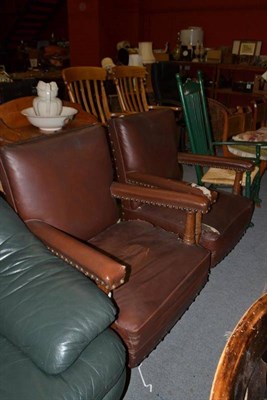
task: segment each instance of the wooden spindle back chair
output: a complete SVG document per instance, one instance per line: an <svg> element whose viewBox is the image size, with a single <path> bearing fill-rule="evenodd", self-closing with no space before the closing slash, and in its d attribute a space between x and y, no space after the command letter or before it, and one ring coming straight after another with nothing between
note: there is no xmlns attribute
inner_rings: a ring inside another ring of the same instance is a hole
<svg viewBox="0 0 267 400"><path fill-rule="evenodd" d="M181 113L181 106L168 106L150 105L148 99L146 91L146 81L148 73L145 67L137 66L117 66L112 69L113 75L118 97L120 105L122 111L130 113L137 112L143 112L160 109L172 109L173 111Z"/></svg>
<svg viewBox="0 0 267 400"><path fill-rule="evenodd" d="M62 76L68 92L69 98L71 102L80 104L84 110L93 115L101 122L105 125L109 118L111 118L112 114L110 110L107 96L104 84L107 78L107 71L101 67L82 66L80 67L70 67L62 70Z"/></svg>

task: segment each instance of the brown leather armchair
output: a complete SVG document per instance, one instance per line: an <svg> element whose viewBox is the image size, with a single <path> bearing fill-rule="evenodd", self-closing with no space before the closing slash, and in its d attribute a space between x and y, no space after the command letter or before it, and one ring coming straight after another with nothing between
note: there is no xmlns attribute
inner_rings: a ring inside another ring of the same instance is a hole
<svg viewBox="0 0 267 400"><path fill-rule="evenodd" d="M178 162L188 164L193 163L202 165L235 169L239 171L251 168L252 164L246 160L233 161L222 157L205 156L179 152L177 160L177 127L173 112L169 110L161 110L148 113L142 113L113 120L109 122L109 134L117 171L117 177L119 182L143 186L163 188L173 190L180 190L181 185L187 185L181 181L181 166ZM241 238L250 223L254 209L253 202L247 198L224 191L218 191L218 198L208 213L198 214L202 219L202 229L198 229L199 243L211 252L211 265L214 266L228 254ZM164 208L156 210L148 204L135 204L123 201L123 213L126 219L144 219L165 229L174 232L183 238L185 227L184 211ZM200 218L197 225L201 225Z"/></svg>
<svg viewBox="0 0 267 400"><path fill-rule="evenodd" d="M95 125L53 135L34 138L30 141L11 144L0 148L0 176L7 200L29 227L54 253L68 262L97 283L105 291L112 294L118 309L118 317L113 327L119 334L127 347L129 358L128 363L130 367L135 367L149 354L176 322L190 305L207 281L210 267L210 252L194 243L188 244L190 235L185 235L185 241L146 220L131 220L122 214L116 198L125 199L135 204L149 204L157 209L179 209L189 222L186 229L191 230L195 220L192 216L199 212L206 213L211 205L211 201L197 189L184 190L179 193L174 191L136 186L113 182L113 171L106 130L103 126Z"/></svg>

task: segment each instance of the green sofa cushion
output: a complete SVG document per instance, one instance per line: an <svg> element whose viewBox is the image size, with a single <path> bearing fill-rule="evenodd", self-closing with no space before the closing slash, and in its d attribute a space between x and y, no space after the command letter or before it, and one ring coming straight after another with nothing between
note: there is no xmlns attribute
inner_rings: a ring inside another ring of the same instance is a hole
<svg viewBox="0 0 267 400"><path fill-rule="evenodd" d="M68 400L94 400L119 399L125 385L125 350L120 340L114 332L108 329L95 338L84 350L78 359L65 371L57 375L48 375L35 366L33 362L6 339L0 336L0 352L1 356L0 369L0 400L57 400L61 399Z"/></svg>
<svg viewBox="0 0 267 400"><path fill-rule="evenodd" d="M65 370L78 358L80 354L88 345L94 339L113 322L117 311L110 299L102 292L87 278L79 272L49 252L46 248L28 229L6 202L0 197L0 333L27 355L40 368L48 374L57 374Z"/></svg>

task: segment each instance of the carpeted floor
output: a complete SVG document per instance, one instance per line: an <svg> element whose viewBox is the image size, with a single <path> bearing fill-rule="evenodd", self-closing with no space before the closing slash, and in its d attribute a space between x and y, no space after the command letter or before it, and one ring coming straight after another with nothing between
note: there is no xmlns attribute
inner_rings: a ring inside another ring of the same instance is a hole
<svg viewBox="0 0 267 400"><path fill-rule="evenodd" d="M262 206L255 209L253 220L254 228L249 228L244 236L232 252L218 265L211 272L209 281L205 287L181 319L166 337L141 365L141 370L146 383L152 385L152 392L149 387L144 387L138 368L132 369L129 386L123 400L208 400L213 378L218 361L226 341L226 336L234 327L245 311L262 293L267 282L267 173L262 180L260 196L262 200ZM189 167L185 172L185 179L189 180L195 173Z"/></svg>

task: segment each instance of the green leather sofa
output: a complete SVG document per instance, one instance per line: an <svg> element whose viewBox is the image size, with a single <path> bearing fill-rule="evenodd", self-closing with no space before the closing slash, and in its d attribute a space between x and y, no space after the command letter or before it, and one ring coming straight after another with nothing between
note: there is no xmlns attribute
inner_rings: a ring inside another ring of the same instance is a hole
<svg viewBox="0 0 267 400"><path fill-rule="evenodd" d="M110 299L90 280L63 261L52 255L38 239L34 237L12 209L7 204L4 199L0 197L0 400L101 400L119 400L124 392L126 369L125 350L120 339L109 327L116 317L116 310Z"/></svg>

